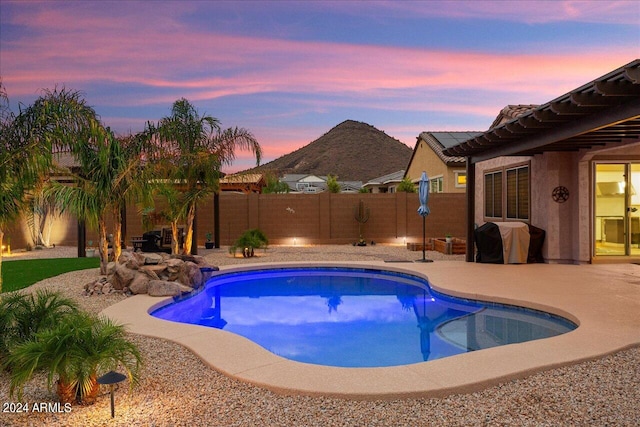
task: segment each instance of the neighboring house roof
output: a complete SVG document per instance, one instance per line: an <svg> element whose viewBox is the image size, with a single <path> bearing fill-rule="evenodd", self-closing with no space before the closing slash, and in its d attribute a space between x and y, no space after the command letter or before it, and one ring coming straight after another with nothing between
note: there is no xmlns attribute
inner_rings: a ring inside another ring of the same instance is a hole
<svg viewBox="0 0 640 427"><path fill-rule="evenodd" d="M609 144L637 143L640 137L640 59L636 59L628 64L533 109L460 144L444 150L445 155L470 157L472 163L502 156L539 154L548 151L576 151Z"/></svg>
<svg viewBox="0 0 640 427"><path fill-rule="evenodd" d="M498 115L489 128L490 129L503 124L511 120L519 117L525 113L533 110L540 105L532 104L525 105L523 104L519 104L517 105L508 105L503 108Z"/></svg>
<svg viewBox="0 0 640 427"><path fill-rule="evenodd" d="M265 179L263 174L253 173L255 174L232 174L224 176L219 182L221 191L236 191L246 193L260 193L266 184Z"/></svg>
<svg viewBox="0 0 640 427"><path fill-rule="evenodd" d="M448 166L463 166L465 162L465 157L445 155L443 151L469 139L482 134L482 132L464 131L452 131L450 132L422 132L417 139L413 152L408 164L407 171L413 160L420 142L420 140L424 140L427 144L442 161L444 163Z"/></svg>
<svg viewBox="0 0 640 427"><path fill-rule="evenodd" d="M363 185L362 186L362 181L338 181L339 185L340 183L341 192L358 192Z"/></svg>
<svg viewBox="0 0 640 427"><path fill-rule="evenodd" d="M401 182L405 174L405 170L401 170L380 177L374 178L365 183L362 187L369 187L374 186L387 185Z"/></svg>

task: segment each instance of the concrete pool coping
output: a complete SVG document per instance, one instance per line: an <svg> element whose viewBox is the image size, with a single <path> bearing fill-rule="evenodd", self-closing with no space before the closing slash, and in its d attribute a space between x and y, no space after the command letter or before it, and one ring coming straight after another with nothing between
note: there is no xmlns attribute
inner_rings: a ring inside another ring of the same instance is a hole
<svg viewBox="0 0 640 427"><path fill-rule="evenodd" d="M365 267L410 273L428 278L433 289L451 295L518 305L549 312L566 317L580 326L574 331L552 338L498 347L416 364L381 368L341 368L306 364L285 359L269 352L246 338L222 330L171 322L155 318L147 313L173 299L136 295L107 308L101 312L118 323L127 325L129 332L176 342L191 350L211 367L227 375L283 394L318 395L359 399L440 396L456 393L467 393L513 379L524 377L536 372L601 357L640 344L640 266L628 264L590 265L555 265L549 264L503 265L479 264L451 261L429 263L337 262L301 262L252 264L220 267L221 272L238 271L250 268L299 267L310 266Z"/></svg>

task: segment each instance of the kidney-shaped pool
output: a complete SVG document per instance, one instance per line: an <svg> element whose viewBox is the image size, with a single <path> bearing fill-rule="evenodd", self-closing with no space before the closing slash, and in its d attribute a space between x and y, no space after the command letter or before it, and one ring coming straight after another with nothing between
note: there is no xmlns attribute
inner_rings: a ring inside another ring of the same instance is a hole
<svg viewBox="0 0 640 427"><path fill-rule="evenodd" d="M497 346L551 337L574 330L577 326L568 320L545 312L494 303L457 298L433 291L426 280L409 274L365 268L304 267L300 268L273 268L221 274L212 277L200 291L181 297L151 313L155 317L171 321L201 325L225 330L245 337L277 355L300 362L341 367L383 367L416 363Z"/></svg>

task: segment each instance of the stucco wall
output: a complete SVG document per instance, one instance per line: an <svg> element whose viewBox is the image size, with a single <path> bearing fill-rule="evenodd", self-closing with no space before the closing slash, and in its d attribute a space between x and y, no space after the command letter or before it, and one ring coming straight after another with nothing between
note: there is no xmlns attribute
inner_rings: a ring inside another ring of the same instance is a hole
<svg viewBox="0 0 640 427"><path fill-rule="evenodd" d="M529 223L545 230L546 236L543 252L545 259L552 263L587 263L592 261L593 253L593 225L594 221L593 206L593 165L595 161L628 162L640 162L640 143L636 143L614 148L608 147L578 152L549 152L529 157L501 157L476 163L476 200L474 214L476 225L484 224L484 170L530 162L531 217ZM571 195L565 203L558 203L553 200L552 193L557 186L565 186Z"/></svg>
<svg viewBox="0 0 640 427"><path fill-rule="evenodd" d="M443 191L446 193L465 193L465 187L455 187L455 171L465 172L465 167L448 167L436 154L422 138L419 142L412 160L405 175L414 181L419 179L423 171L426 171L429 177L432 178L443 176Z"/></svg>

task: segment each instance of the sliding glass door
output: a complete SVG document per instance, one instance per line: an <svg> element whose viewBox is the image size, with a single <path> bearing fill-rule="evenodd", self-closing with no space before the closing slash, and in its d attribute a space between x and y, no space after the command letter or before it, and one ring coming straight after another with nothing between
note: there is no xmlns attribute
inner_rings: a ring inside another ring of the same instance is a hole
<svg viewBox="0 0 640 427"><path fill-rule="evenodd" d="M595 255L640 255L640 194L637 194L636 189L640 189L640 163L624 162L626 163L599 163L595 165L595 220L594 227Z"/></svg>

